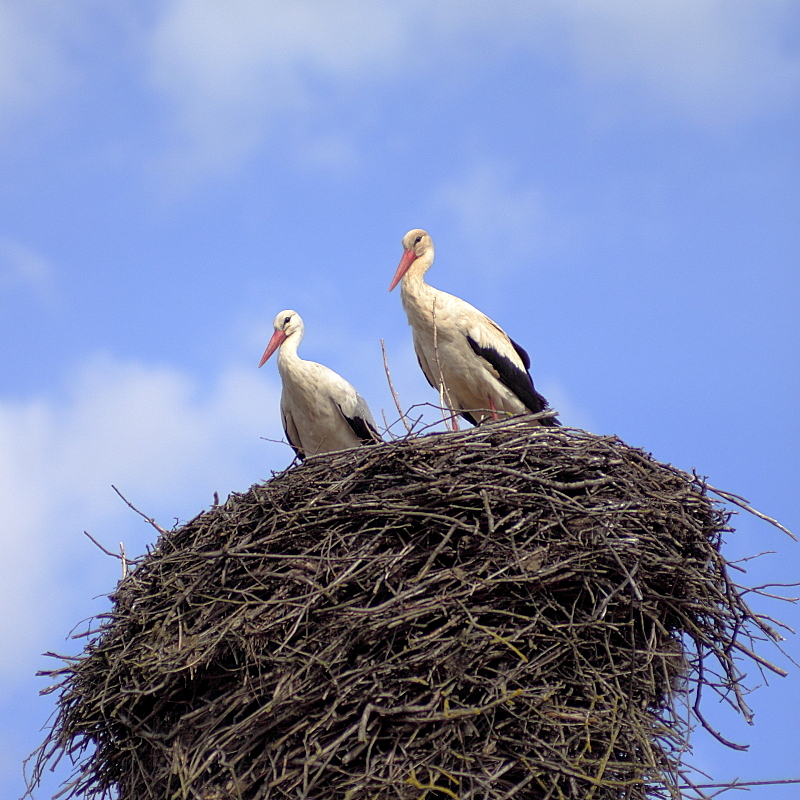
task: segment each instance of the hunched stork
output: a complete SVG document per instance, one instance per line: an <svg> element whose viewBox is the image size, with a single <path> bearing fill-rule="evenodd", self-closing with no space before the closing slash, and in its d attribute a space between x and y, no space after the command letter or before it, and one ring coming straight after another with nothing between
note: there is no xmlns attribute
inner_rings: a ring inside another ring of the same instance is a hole
<svg viewBox="0 0 800 800"><path fill-rule="evenodd" d="M273 324L274 332L260 361L259 368L280 348L277 361L282 383L280 409L285 434L296 454L302 460L309 456L381 441L375 422L366 402L349 382L324 365L302 359L296 353L304 333L304 324L299 314L292 310L283 310L276 316Z"/></svg>
<svg viewBox="0 0 800 800"><path fill-rule="evenodd" d="M425 230L413 229L402 238L404 252L390 287L391 292L402 279L401 297L413 334L414 347L422 370L431 386L437 390L446 405L474 425L503 416L537 413L549 409L547 400L535 390L529 371L530 360L526 351L510 338L500 326L470 304L455 296L432 287L425 282L424 275L434 261L434 246L430 236ZM560 424L553 417L540 420L540 424L551 426Z"/></svg>

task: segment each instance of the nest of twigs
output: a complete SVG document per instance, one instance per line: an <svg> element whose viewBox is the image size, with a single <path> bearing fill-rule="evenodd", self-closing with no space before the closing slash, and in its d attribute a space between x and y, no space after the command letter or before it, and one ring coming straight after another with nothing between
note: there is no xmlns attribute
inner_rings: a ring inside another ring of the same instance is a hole
<svg viewBox="0 0 800 800"><path fill-rule="evenodd" d="M264 798L441 800L679 798L689 722L679 711L697 704L702 687L715 689L747 715L735 656L771 665L752 651L753 638L778 637L744 602L718 549L730 515L709 498L703 480L665 465L613 438L568 429L536 428L523 418L463 432L419 437L312 458L166 534L117 586L112 605L81 656L56 671L59 716L38 756L37 770L66 752L76 767L65 796L209 800L260 800Z"/></svg>

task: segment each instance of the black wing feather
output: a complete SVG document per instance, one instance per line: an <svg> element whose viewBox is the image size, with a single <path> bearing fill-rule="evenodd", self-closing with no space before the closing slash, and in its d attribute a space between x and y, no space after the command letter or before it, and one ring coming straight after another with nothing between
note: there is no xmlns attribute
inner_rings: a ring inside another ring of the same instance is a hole
<svg viewBox="0 0 800 800"><path fill-rule="evenodd" d="M369 422L361 417L348 417L339 406L340 411L350 427L363 444L370 444L375 443L381 439L377 431Z"/></svg>
<svg viewBox="0 0 800 800"><path fill-rule="evenodd" d="M509 337L509 340L515 350L520 357L524 365L526 370L530 370L531 365L531 361L529 356L527 352L517 343Z"/></svg>
<svg viewBox="0 0 800 800"><path fill-rule="evenodd" d="M531 377L527 370L530 364L529 358L526 352L512 341L515 349L519 354L526 368L522 370L507 357L503 356L492 347L482 347L468 335L467 341L475 354L485 359L496 371L501 382L510 389L531 412L536 413L549 409L548 403L545 398L535 390ZM545 425L559 425L552 417L541 422Z"/></svg>

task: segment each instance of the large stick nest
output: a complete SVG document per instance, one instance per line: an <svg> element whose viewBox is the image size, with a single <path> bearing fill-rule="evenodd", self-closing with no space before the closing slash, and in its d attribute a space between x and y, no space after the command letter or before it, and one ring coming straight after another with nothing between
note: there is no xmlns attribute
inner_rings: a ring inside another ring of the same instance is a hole
<svg viewBox="0 0 800 800"><path fill-rule="evenodd" d="M312 458L164 535L118 586L112 608L80 657L49 673L58 679L58 717L39 755L37 771L66 752L76 767L66 796L208 800L309 798L316 800L562 798L677 798L688 731L684 704L696 705L701 687L714 688L747 715L735 652L772 667L752 650L752 639L774 636L730 580L719 547L730 516L708 497L703 482L615 439L564 429L534 427L524 418L464 432L421 437Z"/></svg>

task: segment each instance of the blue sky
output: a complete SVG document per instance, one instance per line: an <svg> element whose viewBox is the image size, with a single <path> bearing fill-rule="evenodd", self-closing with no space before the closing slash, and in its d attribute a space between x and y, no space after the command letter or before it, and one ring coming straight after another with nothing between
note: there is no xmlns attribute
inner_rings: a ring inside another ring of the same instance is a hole
<svg viewBox="0 0 800 800"><path fill-rule="evenodd" d="M794 0L492 0L392 0L118 0L0 0L0 385L0 501L4 510L0 570L0 796L22 794L21 760L39 741L53 698L38 698L45 651L74 652L81 642L64 641L73 624L105 608L119 569L82 535L85 529L108 547L141 554L155 532L121 503L110 484L165 526L192 518L219 494L245 490L291 461L278 422L279 381L274 363L256 369L278 310L294 307L307 323L301 355L328 364L355 384L377 415L396 416L383 372L379 340L384 337L396 387L404 406L435 399L417 368L398 295L387 292L407 229L420 226L432 233L438 253L429 281L480 306L531 353L535 384L561 412L563 423L614 435L748 500L800 532L799 272L800 234L800 4ZM729 737L752 744L749 754L734 754L698 732L693 760L717 779L800 778L800 675L796 670L752 695L757 722L751 729L722 709L712 715ZM763 523L740 515L725 551L732 559L775 550L747 567L752 583L797 581L799 545ZM756 601L758 609L800 626L798 608ZM753 798L795 798L792 787L753 790ZM39 794L49 797L63 770ZM800 661L797 637L786 648Z"/></svg>

